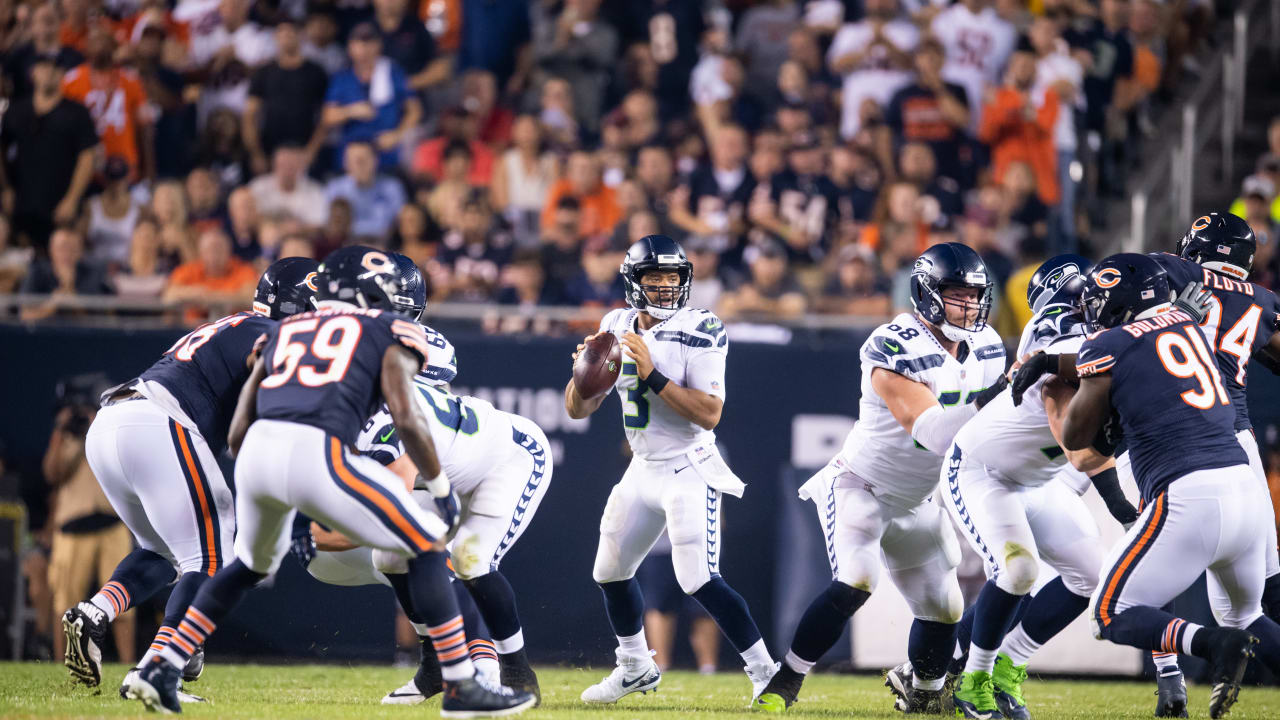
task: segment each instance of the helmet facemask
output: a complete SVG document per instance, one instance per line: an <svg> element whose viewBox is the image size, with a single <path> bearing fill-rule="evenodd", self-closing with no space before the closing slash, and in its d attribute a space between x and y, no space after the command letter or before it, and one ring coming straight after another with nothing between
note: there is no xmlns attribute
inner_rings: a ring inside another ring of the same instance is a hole
<svg viewBox="0 0 1280 720"><path fill-rule="evenodd" d="M941 309L942 321L938 326L946 338L953 342L959 342L969 339L972 334L985 329L992 304L992 291L990 285L976 285L944 284L936 291L932 291L933 299ZM956 290L974 290L972 297L966 298ZM959 316L962 325L953 321L954 316Z"/></svg>
<svg viewBox="0 0 1280 720"><path fill-rule="evenodd" d="M691 288L692 278L691 264L690 265L666 267L660 266L627 269L624 265L623 275L627 298L632 306L660 320L667 320L687 304ZM657 273L676 274L679 283L674 285L651 283L646 283L645 278Z"/></svg>

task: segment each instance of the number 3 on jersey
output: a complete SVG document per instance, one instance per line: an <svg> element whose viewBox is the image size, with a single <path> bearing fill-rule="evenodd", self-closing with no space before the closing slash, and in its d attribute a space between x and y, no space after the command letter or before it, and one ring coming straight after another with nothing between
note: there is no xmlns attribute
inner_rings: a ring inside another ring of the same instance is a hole
<svg viewBox="0 0 1280 720"><path fill-rule="evenodd" d="M1204 342L1203 337L1197 329L1186 327L1185 334L1174 331L1166 332L1157 337L1156 344L1157 353L1164 367L1170 374L1180 378L1195 378L1200 386L1197 390L1187 390L1180 395L1188 405L1201 410L1207 410L1213 407L1216 401L1224 405L1229 404L1229 397L1222 383L1218 368Z"/></svg>
<svg viewBox="0 0 1280 720"><path fill-rule="evenodd" d="M635 363L623 363L621 375L626 376L636 376L636 387L627 389L627 396L625 401L634 405L635 411L630 413L624 405L623 411L624 428L642 430L648 427L650 416L649 402L645 396L648 389L647 384L638 377L638 371Z"/></svg>
<svg viewBox="0 0 1280 720"><path fill-rule="evenodd" d="M361 334L360 322L353 317L339 316L321 322L317 317L287 323L280 328L270 366L273 373L261 382L261 387L276 388L288 383L295 373L300 384L309 387L316 387L341 380L345 376ZM322 368L318 365L299 365L308 355L325 363ZM295 336L313 334L314 336L310 343L294 340Z"/></svg>

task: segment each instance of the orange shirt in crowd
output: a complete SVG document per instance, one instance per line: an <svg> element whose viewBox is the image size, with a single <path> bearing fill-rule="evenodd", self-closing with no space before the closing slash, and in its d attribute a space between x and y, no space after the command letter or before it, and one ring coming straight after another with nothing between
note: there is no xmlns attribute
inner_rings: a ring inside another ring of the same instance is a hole
<svg viewBox="0 0 1280 720"><path fill-rule="evenodd" d="M416 148L411 165L412 172L419 175L426 175L438 181L441 177L444 150L448 141L445 137L436 137L424 141ZM467 143L471 153L470 169L468 173L467 182L473 186L485 187L489 185L495 160L493 151L482 142L474 140Z"/></svg>
<svg viewBox="0 0 1280 720"><path fill-rule="evenodd" d="M436 44L442 52L453 52L457 50L460 44L460 35L462 23L462 0L418 0L418 13L421 20L426 23L436 37ZM443 33L436 33L434 23L443 23Z"/></svg>
<svg viewBox="0 0 1280 720"><path fill-rule="evenodd" d="M71 70L64 78L63 90L66 97L85 105L94 121L106 155L117 155L126 159L135 177L139 166L139 153L136 134L146 96L140 81L134 71L116 68L103 72L94 70L86 63Z"/></svg>
<svg viewBox="0 0 1280 720"><path fill-rule="evenodd" d="M87 41L90 29L94 22L100 23L115 35L117 41L122 41L125 37L119 31L119 27L108 18L100 16L88 21L84 26L78 27L73 26L69 20L64 20L59 26L59 44L73 48L83 55L87 53Z"/></svg>
<svg viewBox="0 0 1280 720"><path fill-rule="evenodd" d="M979 139L991 146L994 179L998 183L1002 181L1005 172L1012 163L1023 162L1030 166L1035 177L1038 197L1045 205L1054 206L1059 200L1056 153L1053 142L1054 130L1060 105L1059 95L1050 89L1045 92L1044 101L1029 118L1025 111L1025 95L1006 86L998 88L993 99L984 107L978 133Z"/></svg>
<svg viewBox="0 0 1280 720"><path fill-rule="evenodd" d="M623 217L623 211L617 200L613 189L601 184L596 191L589 195L577 197L580 204L580 232L583 237L611 233ZM571 182L567 179L562 179L555 182L550 188L540 220L542 229L549 229L554 223L554 216L558 202L563 197L573 195Z"/></svg>
<svg viewBox="0 0 1280 720"><path fill-rule="evenodd" d="M1153 92L1159 88L1161 74L1161 64L1159 59L1153 51L1147 45L1134 45L1133 79L1148 92Z"/></svg>
<svg viewBox="0 0 1280 720"><path fill-rule="evenodd" d="M879 251L882 237L880 223L869 223L861 229L858 239L859 244L873 251ZM929 246L929 226L922 222L916 223L917 253L922 254Z"/></svg>
<svg viewBox="0 0 1280 720"><path fill-rule="evenodd" d="M170 286L185 287L196 287L213 292L230 293L242 292L255 286L260 276L251 264L232 257L224 274L217 276L208 275L202 262L195 260L184 263L174 269L169 278ZM188 322L199 322L205 314L200 308L189 308L185 316Z"/></svg>

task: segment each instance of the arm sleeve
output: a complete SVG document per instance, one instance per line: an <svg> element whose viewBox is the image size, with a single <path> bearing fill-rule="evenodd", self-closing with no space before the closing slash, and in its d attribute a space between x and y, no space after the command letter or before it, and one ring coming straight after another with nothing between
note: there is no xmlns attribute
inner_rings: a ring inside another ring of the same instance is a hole
<svg viewBox="0 0 1280 720"><path fill-rule="evenodd" d="M917 418L911 429L911 435L914 440L934 454L943 455L965 423L977 413L978 409L974 402L945 408L940 405L936 405L928 409Z"/></svg>

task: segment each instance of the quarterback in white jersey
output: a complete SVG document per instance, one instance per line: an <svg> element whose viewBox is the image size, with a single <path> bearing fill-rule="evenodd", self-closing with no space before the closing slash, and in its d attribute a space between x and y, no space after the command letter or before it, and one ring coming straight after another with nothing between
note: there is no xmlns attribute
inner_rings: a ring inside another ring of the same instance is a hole
<svg viewBox="0 0 1280 720"><path fill-rule="evenodd" d="M987 325L993 284L981 259L973 250L957 242L930 247L914 264L911 280L914 311L874 330L861 349L862 383L859 418L840 453L800 489L801 498L814 500L829 550L833 581L805 611L783 665L758 700L758 708L780 713L796 701L804 676L839 638L850 616L870 597L884 565L907 601L915 619L908 651L915 674L912 691L896 704L907 712L938 711L946 667L964 605L955 570L961 556L958 542L941 509L931 498L937 487L943 454L961 425L1004 386L1005 350L997 333Z"/></svg>
<svg viewBox="0 0 1280 720"><path fill-rule="evenodd" d="M725 396L725 363L729 343L725 327L713 313L686 307L692 282L692 267L680 245L667 236L649 235L631 245L621 268L630 309L613 311L603 319L599 331L617 333L626 353L616 388L621 401L624 429L634 455L630 466L610 494L600 525L600 542L592 575L604 593L607 613L618 640L617 667L608 677L581 693L585 703L611 703L628 694L656 689L661 677L645 639L643 630L644 600L634 574L665 528L671 540L674 571L683 590L702 604L743 657L754 697L777 669L742 597L726 584L719 574L721 494L741 496L744 486L719 456L713 430L720 418ZM610 393L584 398L571 380L566 388L566 409L571 418L583 418L596 411Z"/></svg>
<svg viewBox="0 0 1280 720"><path fill-rule="evenodd" d="M1061 421L1073 391L1064 381L1045 376L1017 398L1003 391L959 431L949 449L941 473L944 503L976 553L984 559L988 580L973 609L973 627L965 671L955 695L956 712L972 718L986 718L997 709L1005 718L1030 718L1021 689L1031 654L1083 612L1098 582L1104 551L1096 522L1077 493L1055 477L1067 463L1090 476L1112 505L1118 495L1121 522L1133 522L1138 515L1120 493L1113 459L1091 449L1064 452L1059 443ZM1061 255L1047 261L1034 273L1028 288L1028 303L1036 314L1023 331L1018 351L1019 358L1051 348L1056 352L1075 353L1086 337L1078 300L1089 261L1075 255ZM1009 631L1020 604L1034 589L1041 557L1060 574L1031 598L1021 621Z"/></svg>

